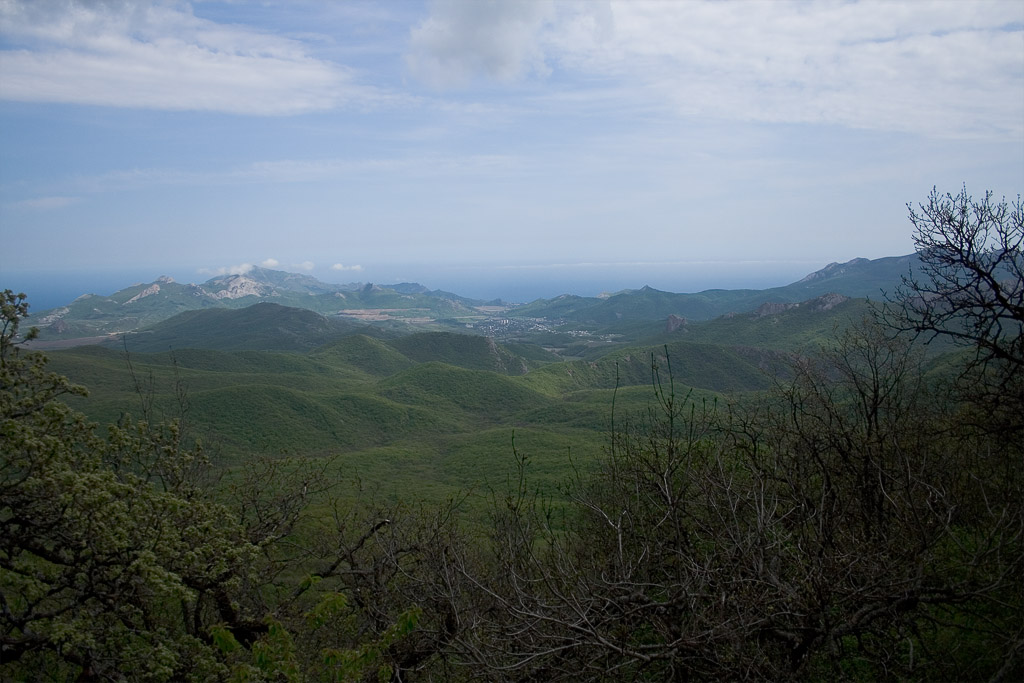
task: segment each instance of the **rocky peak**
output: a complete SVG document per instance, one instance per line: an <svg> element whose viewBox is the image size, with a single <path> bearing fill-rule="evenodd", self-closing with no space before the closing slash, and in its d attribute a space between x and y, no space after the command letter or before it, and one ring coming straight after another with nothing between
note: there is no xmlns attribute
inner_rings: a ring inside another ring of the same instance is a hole
<svg viewBox="0 0 1024 683"><path fill-rule="evenodd" d="M850 300L850 297L835 293L829 293L798 303L765 302L752 313L756 317L764 317L778 314L788 310L802 307L811 311L822 312L830 310L840 304Z"/></svg>
<svg viewBox="0 0 1024 683"><path fill-rule="evenodd" d="M785 311L800 307L799 303L765 302L754 311L753 315L758 318L772 315L776 315Z"/></svg>
<svg viewBox="0 0 1024 683"><path fill-rule="evenodd" d="M129 304L143 298L157 294L160 292L160 284L154 283L137 294L124 303Z"/></svg>
<svg viewBox="0 0 1024 683"><path fill-rule="evenodd" d="M678 316L674 314L669 314L665 330L669 333L673 333L682 328L685 328L688 323L687 319L684 317Z"/></svg>
<svg viewBox="0 0 1024 683"><path fill-rule="evenodd" d="M850 300L850 297L836 293L827 293L803 303L815 311L827 311L842 303Z"/></svg>
<svg viewBox="0 0 1024 683"><path fill-rule="evenodd" d="M271 288L256 281L244 275L232 275L225 278L221 278L218 283L225 287L217 292L210 292L210 296L217 299L236 299L248 296L263 296L271 293Z"/></svg>
<svg viewBox="0 0 1024 683"><path fill-rule="evenodd" d="M799 281L799 283L813 282L813 281L836 276L844 274L850 269L870 262L865 258L855 258L847 262L843 263L834 262L830 263L820 270L811 273Z"/></svg>

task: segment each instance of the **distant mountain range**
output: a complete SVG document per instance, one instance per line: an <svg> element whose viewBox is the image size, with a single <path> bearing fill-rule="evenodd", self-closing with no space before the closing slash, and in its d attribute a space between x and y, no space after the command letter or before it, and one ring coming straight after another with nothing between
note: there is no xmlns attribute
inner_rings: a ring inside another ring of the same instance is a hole
<svg viewBox="0 0 1024 683"><path fill-rule="evenodd" d="M766 303L798 303L830 292L853 298L870 298L877 301L900 284L901 278L920 263L916 254L897 257L889 257L872 260L859 258L843 263L832 263L789 285L761 290L740 289L736 290L713 289L695 293L670 293L647 287L637 290L629 290L605 297L584 297L565 295L553 299L539 300L512 310L509 315L563 320L597 327L629 321L665 320L671 315L692 320L707 320L726 314L752 311Z"/></svg>
<svg viewBox="0 0 1024 683"><path fill-rule="evenodd" d="M46 341L103 337L147 329L185 312L242 309L261 302L310 311L331 317L331 330L323 329L324 338L355 323L393 324L417 323L494 315L518 319L544 319L596 329L632 322L657 322L669 320L707 320L726 314L752 311L765 304L792 304L830 293L857 298L878 298L898 285L901 278L919 263L916 255L867 260L863 258L831 264L789 285L763 290L708 290L697 293L671 293L645 287L600 297L565 295L510 308L499 301L485 302L412 283L385 285L355 283L344 285L324 283L310 276L255 267L244 273L215 277L200 285L179 283L165 276L153 282L136 284L104 297L87 293L66 305L36 314L30 321L40 329L40 339ZM170 332L167 328L149 335L153 343L163 343ZM187 325L195 319L186 316L175 324ZM215 323L217 316L203 318L205 323ZM250 315L269 315L269 308ZM309 325L324 325L311 319Z"/></svg>
<svg viewBox="0 0 1024 683"><path fill-rule="evenodd" d="M414 316L436 318L474 311L474 307L486 303L438 290L432 291L413 282L387 286L359 283L344 285L329 284L305 275L254 267L246 272L215 277L200 285L179 283L168 277L161 277L151 283L134 284L109 296L86 294L63 306L35 314L31 322L40 329L40 339L47 340L95 337L144 329L184 312L211 309L240 309L259 303L271 303L308 310L327 315L347 315L355 320L370 321Z"/></svg>
<svg viewBox="0 0 1024 683"><path fill-rule="evenodd" d="M435 452L442 472L460 447L472 450L473 476L488 469L488 458L508 447L509 429L496 436L490 429L515 427L517 442L524 435L570 433L573 452L591 442L596 450L607 426L613 391L618 387L616 405L629 411L643 409L651 398L652 362L671 372L677 385L703 392L751 392L770 388L773 376L785 377L793 354L820 344L867 312L865 300L829 294L798 304L767 304L754 311L682 324L669 332L662 321L655 336L594 345L583 354L550 352L546 343L506 342L458 330L419 332L397 336L373 327L335 320L310 311L261 302L244 309L214 309L186 312L125 339L133 364L129 368L119 344L83 346L49 353L51 367L90 388L90 399L75 399L95 420L114 421L138 405L133 371L152 384L160 410L174 411L174 387L187 387L192 428L223 450L219 457L249 457L254 453L351 451L351 466L379 463L392 478L394 458L406 449L417 462ZM387 445L400 449L374 453L366 450Z"/></svg>

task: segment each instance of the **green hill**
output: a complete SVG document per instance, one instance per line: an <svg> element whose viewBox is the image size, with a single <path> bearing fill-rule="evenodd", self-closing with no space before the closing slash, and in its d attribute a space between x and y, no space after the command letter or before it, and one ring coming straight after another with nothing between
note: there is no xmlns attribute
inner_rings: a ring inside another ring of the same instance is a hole
<svg viewBox="0 0 1024 683"><path fill-rule="evenodd" d="M135 284L108 296L85 294L66 305L34 314L31 323L40 329L40 341L49 341L117 334L149 327L185 311L212 309L238 309L261 303L270 303L304 309L327 315L350 311L387 310L390 316L428 317L433 319L477 313L473 306L483 303L438 290L431 290L406 283L398 286L402 292L390 287L370 284L337 285L321 282L309 276L255 267L244 272L216 277L200 285L179 283L165 276L151 283Z"/></svg>
<svg viewBox="0 0 1024 683"><path fill-rule="evenodd" d="M307 351L325 344L343 334L357 328L355 324L325 317L311 311L269 303L259 303L242 309L219 309L187 311L139 332L127 335L124 342L131 352L153 352L186 347L220 350L266 350Z"/></svg>
<svg viewBox="0 0 1024 683"><path fill-rule="evenodd" d="M347 365L374 376L388 376L414 365L415 362L384 341L361 334L355 334L343 337L310 353L311 357L333 365Z"/></svg>
<svg viewBox="0 0 1024 683"><path fill-rule="evenodd" d="M493 372L460 368L437 362L427 362L381 381L380 394L402 404L429 406L449 414L463 411L469 412L486 421L501 420L525 408L534 407L545 402L546 398L528 386L511 378Z"/></svg>
<svg viewBox="0 0 1024 683"><path fill-rule="evenodd" d="M658 341L684 340L709 344L785 350L798 350L810 348L833 336L837 332L870 314L870 307L866 299L851 299L837 295L827 295L798 303L765 303L752 312L725 315L709 321L684 322L671 332L663 331Z"/></svg>
<svg viewBox="0 0 1024 683"><path fill-rule="evenodd" d="M248 385L198 392L190 398L194 430L239 451L250 449L252 453L320 453L351 449L361 449L393 442L412 435L423 436L441 431L458 431L461 427L458 421L436 411L400 404L370 394L333 392L320 393L267 385Z"/></svg>
<svg viewBox="0 0 1024 683"><path fill-rule="evenodd" d="M899 283L902 276L919 263L916 255L870 259L854 259L843 264L833 263L790 285L762 290L708 290L697 293L674 293L660 291L649 287L621 292L603 299L589 299L563 296L548 300L540 300L511 311L510 315L526 317L542 317L576 323L593 328L634 321L666 320L670 314L693 320L708 320L725 314L751 311L766 303L795 303L829 293L838 293L847 297L881 299L883 291L892 291Z"/></svg>
<svg viewBox="0 0 1024 683"><path fill-rule="evenodd" d="M654 399L652 359L666 382L670 365L678 396L693 390L700 399L763 390L773 385L772 374L792 358L867 312L866 300L831 296L797 302L764 302L751 311L706 320L656 318L686 297L647 288L601 299L563 298L559 305L565 313L592 308L591 317L609 321L589 332L580 332L577 323L523 322L515 337L532 343L545 336L566 339L591 355L584 360L559 361L538 343L500 344L484 336L449 332L424 332L397 337L301 309L266 302L243 308L218 307L186 312L127 338L131 372L123 348L86 347L51 353L53 369L91 388L91 398L70 400L94 419L112 422L128 411L138 416L145 404L157 419L185 414L191 433L202 438L217 462L232 465L256 455L330 455L376 482L401 482L393 495L414 495L419 489L450 493L455 482L493 481L496 464L510 459L512 432L529 434L543 456L553 483L568 465L564 452L577 446L590 456L598 453L611 416L613 395L618 416L639 413ZM298 292L296 296L387 302L386 297L427 297L411 285L403 291ZM853 263L851 273L827 272L815 286L854 276L864 265ZM701 301L710 306L738 293L704 292ZM176 401L179 388L188 394L184 406Z"/></svg>
<svg viewBox="0 0 1024 683"><path fill-rule="evenodd" d="M594 361L574 361L546 366L532 372L522 379L529 386L548 395L562 395L586 389L611 389L617 386L650 386L654 377L652 362L656 365L662 378L667 380L670 363L672 376L680 386L688 386L718 392L753 391L767 388L772 383L765 371L777 360L777 355L765 350L741 349L684 341L676 341L666 346L632 347L613 351Z"/></svg>
<svg viewBox="0 0 1024 683"><path fill-rule="evenodd" d="M558 319L563 318L573 318L582 312L586 311L601 303L602 299L595 297L583 297L575 295L564 294L551 299L539 299L533 302L515 308L509 314L519 317L528 317Z"/></svg>
<svg viewBox="0 0 1024 683"><path fill-rule="evenodd" d="M510 351L490 338L474 335L445 332L428 332L412 334L388 341L388 344L408 358L418 362L438 361L467 369L488 370L505 374L524 374L530 369L531 363L524 358Z"/></svg>

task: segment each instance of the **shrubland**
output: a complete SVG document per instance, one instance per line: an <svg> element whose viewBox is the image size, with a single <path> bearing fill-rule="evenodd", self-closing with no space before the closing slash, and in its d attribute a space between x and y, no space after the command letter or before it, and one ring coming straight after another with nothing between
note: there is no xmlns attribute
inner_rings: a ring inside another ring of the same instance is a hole
<svg viewBox="0 0 1024 683"><path fill-rule="evenodd" d="M465 430L462 440L376 435L375 456L426 481L417 467L447 467L471 484L475 470L491 470L477 491L443 488L417 502L407 493L344 475L350 460L325 448L319 458L293 455L239 459L221 469L190 434L190 410L221 388L171 392L178 398L165 407L139 381L140 420L121 414L102 430L70 405L81 406L83 389L49 370L46 357L18 347L18 329L28 310L23 295L5 294L0 338L0 662L5 679L69 680L675 680L676 679L1014 680L1024 677L1024 399L1020 391L1022 207L937 193L911 214L925 271L809 351L753 355L691 342L535 370L520 379L471 367L408 362L368 337L277 362L281 384L249 384L230 401L243 411L271 387L280 392L296 365L321 369L309 390L383 411L372 419L400 432L415 416L448 415L429 429ZM746 392L710 393L689 387L694 378L713 376L717 357L770 371ZM331 357L373 359L389 371L346 374L346 382L375 382L374 395L334 396ZM540 419L561 427L555 441L565 448L557 477L534 452ZM926 338L947 337L962 349L935 363L924 356ZM608 416L601 449L574 448L575 438L593 433L601 404ZM231 356L238 377L256 356ZM330 422L342 413L298 412ZM485 445L492 461L480 460L476 446ZM505 420L519 420L513 442ZM185 359L186 367L207 362L209 357Z"/></svg>

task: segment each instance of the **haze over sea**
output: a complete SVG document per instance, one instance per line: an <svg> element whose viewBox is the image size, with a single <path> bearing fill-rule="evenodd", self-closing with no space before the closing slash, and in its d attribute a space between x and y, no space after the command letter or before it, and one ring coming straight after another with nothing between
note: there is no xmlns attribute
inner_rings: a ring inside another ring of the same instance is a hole
<svg viewBox="0 0 1024 683"><path fill-rule="evenodd" d="M589 296L646 286L673 292L695 292L711 289L762 289L789 284L822 267L825 263L805 261L695 261L687 262L530 264L526 265L435 266L416 264L367 266L357 272L336 273L326 268L309 270L303 273L329 283L371 282L381 284L416 282L430 289L440 289L463 296L486 300L500 299L509 303L520 303L567 294ZM169 268L155 267L147 269L114 270L10 271L2 273L3 287L27 293L33 311L37 312L66 304L84 294L107 295L136 283L149 283L166 274L179 282L204 282L217 274L186 267Z"/></svg>

